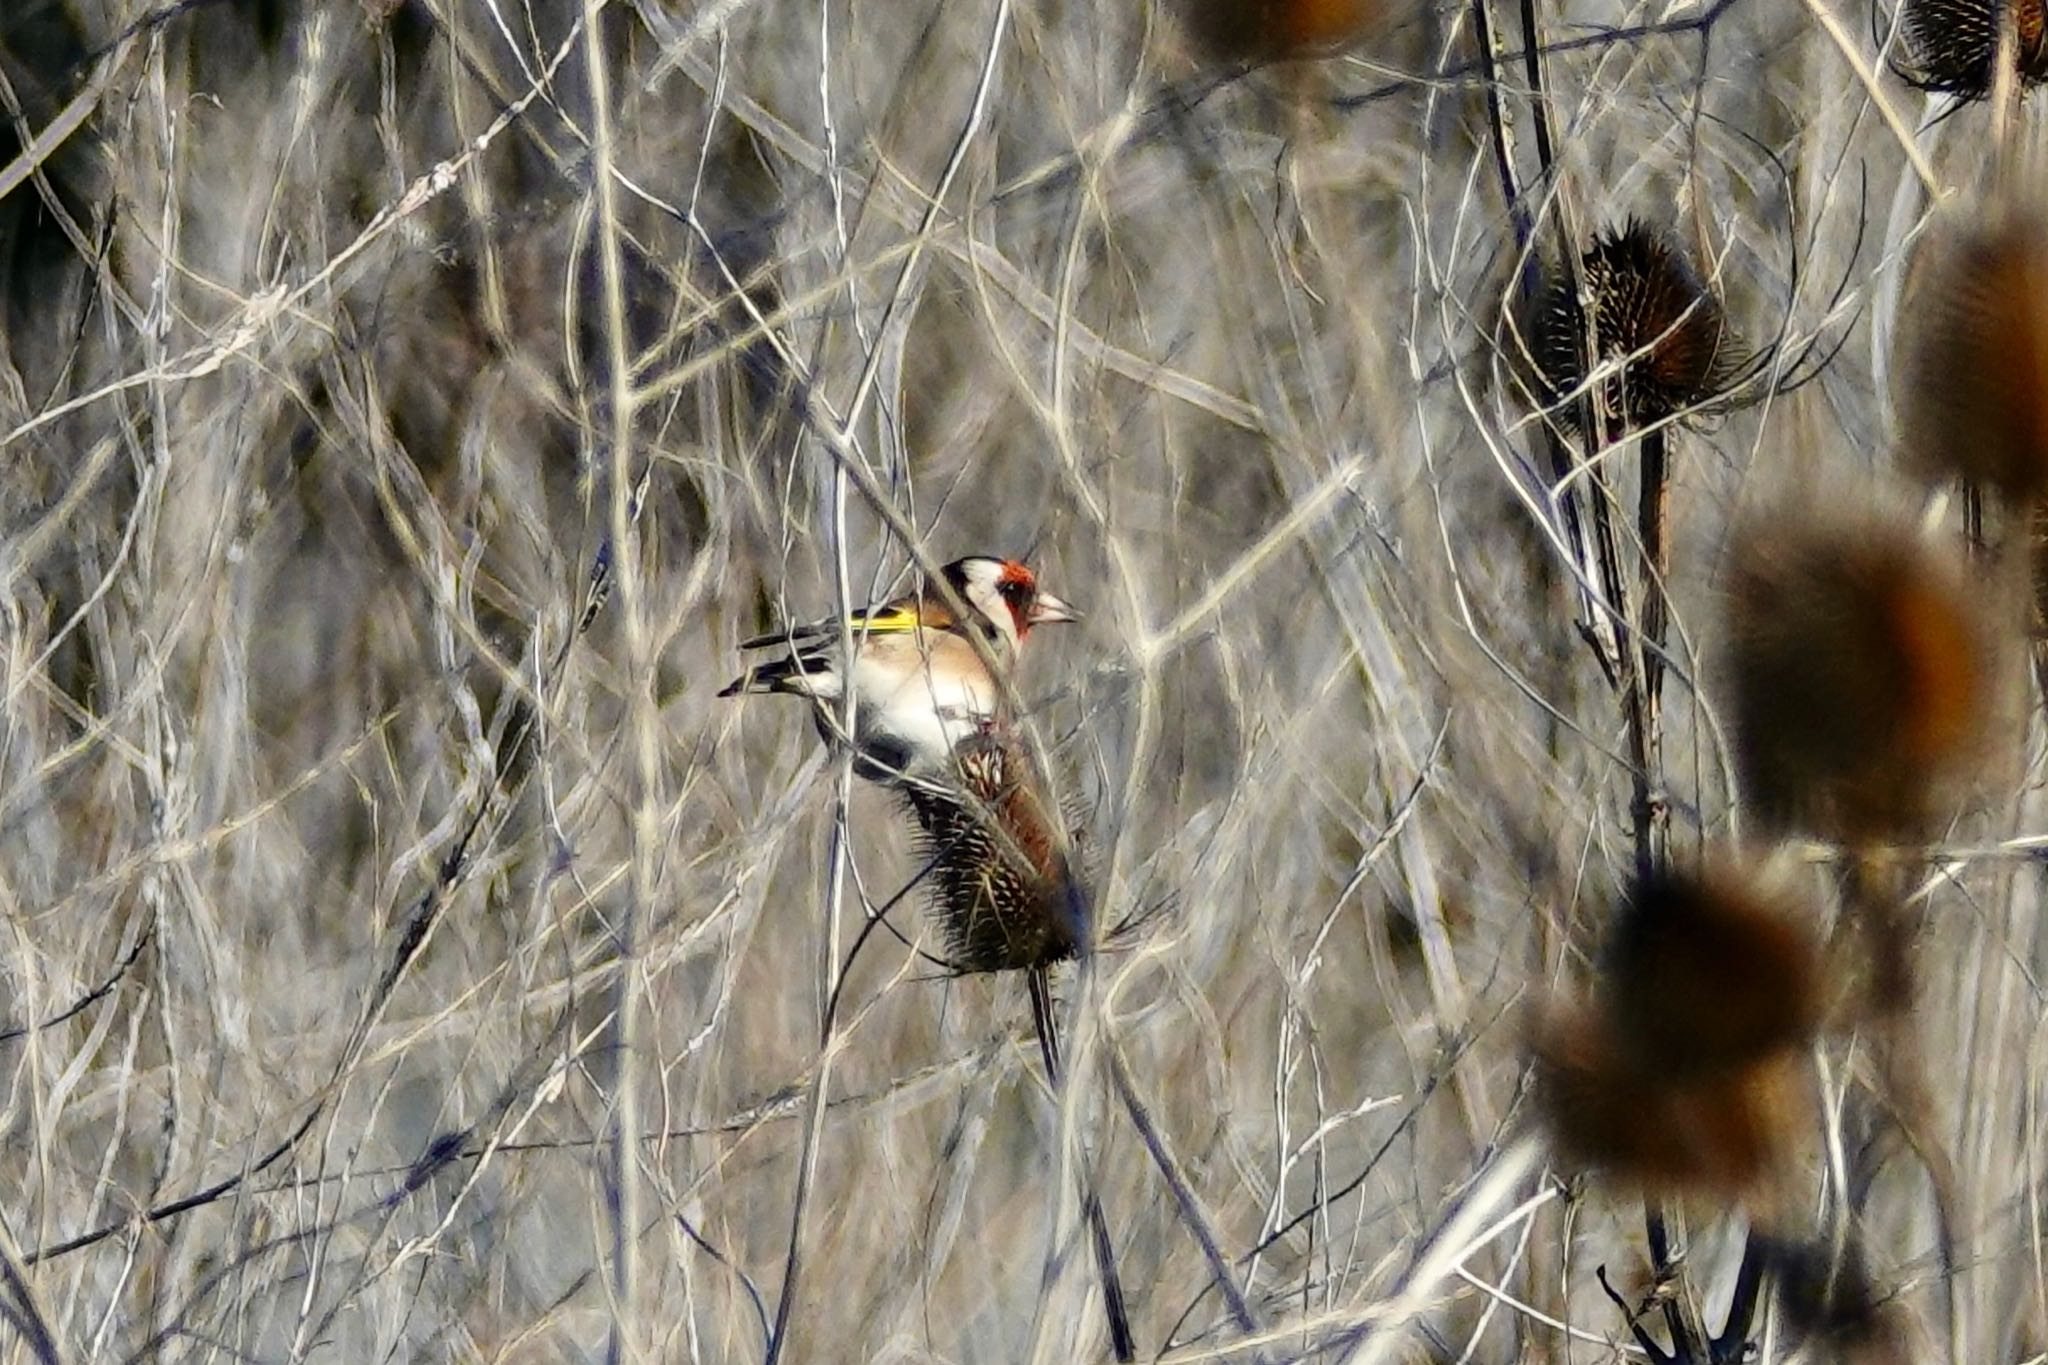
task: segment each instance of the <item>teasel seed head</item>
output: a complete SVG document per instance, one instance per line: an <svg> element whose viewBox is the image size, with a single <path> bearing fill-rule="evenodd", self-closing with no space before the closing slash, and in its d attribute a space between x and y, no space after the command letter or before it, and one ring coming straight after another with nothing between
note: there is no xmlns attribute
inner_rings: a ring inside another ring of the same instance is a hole
<svg viewBox="0 0 2048 1365"><path fill-rule="evenodd" d="M1727 604L1728 664L1736 768L1745 798L1764 825L1777 831L1798 830L1851 845L1922 840L1934 818L1955 801L1981 749L1994 699L1993 632L1956 564L1904 528L1876 522L1827 525L1784 521L1748 535L1738 545Z"/></svg>
<svg viewBox="0 0 2048 1365"><path fill-rule="evenodd" d="M1538 292L1532 320L1523 330L1537 367L1537 390L1566 429L1576 429L1580 422L1577 392L1587 376L1586 356L1596 369L1612 369L1598 387L1598 400L1608 419L1627 429L1639 428L1721 398L1742 367L1741 349L1719 302L1677 247L1641 220L1631 219L1622 230L1602 233L1579 261L1585 296L1592 308L1591 331L1571 272L1554 267Z"/></svg>
<svg viewBox="0 0 2048 1365"><path fill-rule="evenodd" d="M1800 1045L1814 1031L1820 1014L1818 949L1793 908L1750 880L1717 869L1694 877L1660 873L1643 880L1625 901L1607 938L1603 959L1603 1000L1621 1049L1633 1066L1681 1080L1739 1070L1780 1050Z"/></svg>
<svg viewBox="0 0 2048 1365"><path fill-rule="evenodd" d="M1593 1170L1620 1188L1649 1194L1743 1199L1768 1208L1807 1112L1800 1059L1787 1052L1743 1070L1682 1083L1632 1070L1620 1057L1611 1038L1588 1016L1572 1016L1544 1027L1535 1052L1537 1099L1556 1159L1563 1167Z"/></svg>
<svg viewBox="0 0 2048 1365"><path fill-rule="evenodd" d="M1387 8L1383 0L1185 0L1184 10L1192 37L1216 60L1254 62L1335 56L1365 38Z"/></svg>
<svg viewBox="0 0 2048 1365"><path fill-rule="evenodd" d="M1062 817L1025 745L1007 726L993 722L961 741L954 751L953 782L906 786L902 794L920 830L932 908L945 937L948 958L960 971L975 973L1039 967L1074 956L1088 946L1089 900L1061 827Z"/></svg>
<svg viewBox="0 0 2048 1365"><path fill-rule="evenodd" d="M2048 493L2048 232L2034 216L2014 212L1990 221L1952 215L1928 234L1915 261L1901 316L1898 406L1905 459L1929 477L1970 479L2019 502Z"/></svg>
<svg viewBox="0 0 2048 1365"><path fill-rule="evenodd" d="M1598 960L1600 974L1587 1003L1553 1012L1539 1024L1535 1049L1538 1104L1560 1159L1647 1191L1743 1196L1768 1206L1803 1117L1802 1055L1820 1017L1821 960L1794 906L1731 871L1719 870L1696 876L1658 874L1639 883L1622 903Z"/></svg>
<svg viewBox="0 0 2048 1365"><path fill-rule="evenodd" d="M2000 27L2009 3L2017 26L2017 72L2022 85L2036 85L2048 78L2048 35L2044 28L2044 0L1905 0L1900 21L1905 58L1899 73L1911 84L1924 90L1955 95L1966 101L1984 98L1992 90Z"/></svg>

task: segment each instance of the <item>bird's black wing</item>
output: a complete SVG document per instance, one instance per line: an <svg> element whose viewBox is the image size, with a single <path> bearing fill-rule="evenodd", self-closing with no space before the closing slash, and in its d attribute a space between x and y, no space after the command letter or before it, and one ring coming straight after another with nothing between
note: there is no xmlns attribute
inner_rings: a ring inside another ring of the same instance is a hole
<svg viewBox="0 0 2048 1365"><path fill-rule="evenodd" d="M915 599L903 598L870 610L853 613L847 621L855 635L907 633L918 629L921 621L920 609ZM740 649L749 650L778 646L798 647L816 644L839 636L841 625L837 618L789 627L741 641Z"/></svg>

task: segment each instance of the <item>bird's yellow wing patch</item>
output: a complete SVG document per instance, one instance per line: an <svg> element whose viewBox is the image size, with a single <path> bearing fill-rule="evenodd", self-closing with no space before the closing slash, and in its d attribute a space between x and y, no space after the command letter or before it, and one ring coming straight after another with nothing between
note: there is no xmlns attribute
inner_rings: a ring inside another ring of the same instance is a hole
<svg viewBox="0 0 2048 1365"><path fill-rule="evenodd" d="M920 610L913 604L892 604L872 611L854 613L849 621L855 631L864 631L871 634L885 634L908 633L917 630L921 623Z"/></svg>

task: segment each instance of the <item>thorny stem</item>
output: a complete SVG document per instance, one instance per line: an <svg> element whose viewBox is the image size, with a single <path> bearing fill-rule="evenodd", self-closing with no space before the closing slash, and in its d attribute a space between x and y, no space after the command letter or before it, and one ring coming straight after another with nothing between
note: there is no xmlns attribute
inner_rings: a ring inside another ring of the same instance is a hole
<svg viewBox="0 0 2048 1365"><path fill-rule="evenodd" d="M1473 13L1489 118L1489 126L1497 171L1518 247L1524 262L1520 282L1525 287L1533 276L1534 262L1529 249L1534 230L1530 209L1520 193L1515 168L1507 115L1503 105L1496 51L1497 38L1487 0L1474 0Z"/></svg>
<svg viewBox="0 0 2048 1365"><path fill-rule="evenodd" d="M1662 864L1667 854L1666 804L1657 797L1662 785L1662 686L1665 675L1664 655L1668 639L1668 602L1665 589L1670 565L1667 533L1670 481L1666 429L1645 433L1640 440L1638 531L1642 560L1640 666L1643 680L1644 738L1643 762L1637 777L1637 818L1652 867Z"/></svg>
<svg viewBox="0 0 2048 1365"><path fill-rule="evenodd" d="M1486 93L1490 136L1496 169L1516 243L1519 265L1512 295L1522 306L1534 300L1540 281L1533 214L1519 184L1510 118L1503 103L1498 30L1493 21L1489 0L1473 0L1473 16ZM1565 489L1561 496L1553 492L1577 570L1583 572L1587 562L1586 536L1573 479L1574 459L1568 444L1550 424L1543 430L1553 489ZM1601 634L1610 629L1597 605L1584 600L1581 632L1592 642L1611 683L1615 679L1606 648L1598 643ZM1536 118L1538 159L1543 168L1542 179L1548 180L1551 150L1547 121L1539 105ZM1525 42L1524 57L1534 79L1540 80L1540 66L1534 49ZM1533 13L1524 7L1524 36L1533 31ZM1577 273L1576 258L1566 252L1561 267Z"/></svg>
<svg viewBox="0 0 2048 1365"><path fill-rule="evenodd" d="M1753 1235L1746 1240L1727 1314L1721 1332L1715 1335L1710 1344L1712 1361L1717 1365L1733 1365L1743 1358L1761 1296L1767 1260L1764 1241Z"/></svg>
<svg viewBox="0 0 2048 1365"><path fill-rule="evenodd" d="M1679 1361L1704 1363L1711 1358L1703 1354L1704 1331L1689 1310L1683 1287L1676 1282L1680 1265L1672 1250L1665 1212L1653 1201L1645 1201L1645 1234L1662 1313L1675 1358Z"/></svg>

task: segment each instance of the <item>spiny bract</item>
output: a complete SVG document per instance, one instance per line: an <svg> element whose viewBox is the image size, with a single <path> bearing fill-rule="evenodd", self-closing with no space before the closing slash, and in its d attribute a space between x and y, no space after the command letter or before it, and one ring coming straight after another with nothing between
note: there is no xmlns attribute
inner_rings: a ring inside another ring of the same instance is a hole
<svg viewBox="0 0 2048 1365"><path fill-rule="evenodd" d="M964 972L989 972L1037 967L1075 956L1084 945L1088 901L1055 821L1060 817L1022 743L999 726L987 726L961 741L954 753L954 784L921 783L905 788L904 797L920 829L933 910L945 936L951 964Z"/></svg>
<svg viewBox="0 0 2048 1365"><path fill-rule="evenodd" d="M1585 297L1593 303L1590 336L1572 274L1555 269L1540 293L1531 340L1544 398L1562 425L1575 431L1580 423L1577 393L1585 379L1588 342L1596 366L1612 369L1599 386L1598 397L1607 418L1629 429L1654 423L1721 397L1738 367L1737 347L1719 300L1706 289L1680 251L1642 221L1631 219L1624 229L1602 234L1580 260Z"/></svg>

